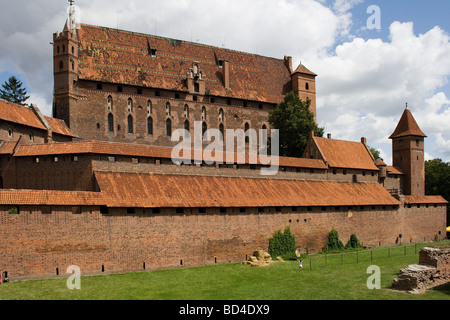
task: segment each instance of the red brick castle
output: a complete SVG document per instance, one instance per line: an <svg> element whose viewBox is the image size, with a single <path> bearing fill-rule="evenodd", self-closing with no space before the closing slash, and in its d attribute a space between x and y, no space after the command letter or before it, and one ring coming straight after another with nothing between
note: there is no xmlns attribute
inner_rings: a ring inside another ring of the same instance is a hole
<svg viewBox="0 0 450 320"><path fill-rule="evenodd" d="M265 166L259 159L209 164L203 161L189 165L174 164L171 157L173 130L180 128L193 129L194 121L201 121L203 128L231 129L270 128L267 112L292 91L304 100L309 98L314 115L316 106L315 74L302 65L293 70L290 57L276 59L194 43L84 24L75 29L70 18L62 32L54 35L54 117L44 117L36 106L27 108L0 101L0 230L2 245L0 252L0 270L7 271L10 280L64 276L68 265L78 265L83 274L137 271L242 261L258 247L267 248L269 238L278 230L290 227L301 250L317 251L322 248L331 229L338 229L341 239L348 239L354 232L363 244L378 246L441 239L445 237L447 203L441 196L424 196L424 134L407 108L391 136L393 147L393 166L372 157L365 138L356 142L311 136L303 158L279 158L279 172L272 177L261 176L259 169Z"/></svg>

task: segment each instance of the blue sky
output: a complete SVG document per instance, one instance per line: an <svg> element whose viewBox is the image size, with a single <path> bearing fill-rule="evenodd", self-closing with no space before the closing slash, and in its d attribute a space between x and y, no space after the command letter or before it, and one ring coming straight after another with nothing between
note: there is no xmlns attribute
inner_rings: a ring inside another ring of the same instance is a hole
<svg viewBox="0 0 450 320"><path fill-rule="evenodd" d="M450 75L450 18L450 0L417 1L397 0L384 1L342 0L229 0L225 1L197 0L130 0L125 2L117 0L75 0L82 23L97 25L159 35L172 38L203 43L282 59L286 55L293 56L294 68L301 62L317 74L318 121L334 138L357 141L364 135L370 145L380 150L387 163L391 160L391 143L388 137L395 128L407 102L421 128L429 137L426 141L426 159L439 158L450 162L450 86L448 82ZM46 115L51 115L53 82L52 77L52 34L61 30L67 16L67 2L50 0L16 0L3 6L0 15L0 38L2 45L0 52L0 84L13 74L22 80L31 94L30 102L36 103ZM367 7L377 5L380 9L381 19L380 30L370 30L366 27L368 18Z"/></svg>

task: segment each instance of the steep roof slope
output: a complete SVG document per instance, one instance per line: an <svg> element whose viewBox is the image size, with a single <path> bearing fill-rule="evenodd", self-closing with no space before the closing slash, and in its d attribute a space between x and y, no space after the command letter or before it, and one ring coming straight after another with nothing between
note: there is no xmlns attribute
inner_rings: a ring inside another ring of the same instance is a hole
<svg viewBox="0 0 450 320"><path fill-rule="evenodd" d="M288 92L292 89L289 69L284 59L278 59L195 43L132 32L82 24L78 34L80 46L79 55L79 79L134 85L171 90L187 91L187 87L184 82L186 75L194 62L198 62L203 72L206 88L212 95L264 102L279 103ZM223 68L219 67L219 61L228 60L230 64L230 89L225 88L223 82ZM156 57L151 54L153 50L157 50Z"/></svg>
<svg viewBox="0 0 450 320"><path fill-rule="evenodd" d="M392 139L407 136L414 136L427 137L421 130L418 125L409 109L405 109L405 110L395 130L389 138Z"/></svg>

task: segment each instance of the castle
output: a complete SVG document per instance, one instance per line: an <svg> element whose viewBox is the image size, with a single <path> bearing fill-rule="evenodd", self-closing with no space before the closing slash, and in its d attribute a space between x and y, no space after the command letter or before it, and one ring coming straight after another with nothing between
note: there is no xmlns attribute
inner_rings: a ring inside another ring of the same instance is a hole
<svg viewBox="0 0 450 320"><path fill-rule="evenodd" d="M278 230L290 227L299 248L316 251L322 248L332 227L345 239L355 232L362 243L375 246L441 239L445 238L447 202L441 196L424 196L424 134L407 108L391 136L393 148L393 166L388 166L380 159L374 159L364 138L357 142L311 136L303 158L278 157L279 169L274 176L262 176L259 169L268 166L258 159L247 157L241 162L233 152L233 161L209 163L201 159L190 164L173 163L171 151L175 143L170 140L173 130L179 128L193 130L194 121L201 121L202 129L270 129L267 112L292 91L303 100L311 99L311 112L316 113L315 74L302 65L293 70L291 57L276 59L194 43L84 24L76 28L70 18L61 33L53 34L54 98L53 117L44 117L37 106L27 108L0 100L0 207L1 231L0 270L6 271L10 280L65 276L68 265L78 265L83 274L137 271L243 261L258 247L267 248L269 238Z"/></svg>

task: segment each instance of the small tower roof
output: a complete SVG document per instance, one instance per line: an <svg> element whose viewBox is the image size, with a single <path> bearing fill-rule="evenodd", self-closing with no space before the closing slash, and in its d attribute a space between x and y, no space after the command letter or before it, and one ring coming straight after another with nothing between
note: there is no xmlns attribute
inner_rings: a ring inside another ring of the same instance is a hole
<svg viewBox="0 0 450 320"><path fill-rule="evenodd" d="M303 65L300 62L300 64L297 68L292 74L292 75L296 73L300 73L307 74L314 76L316 76L318 75L312 72Z"/></svg>
<svg viewBox="0 0 450 320"><path fill-rule="evenodd" d="M407 136L414 136L427 137L421 130L418 125L409 109L405 109L405 110L395 130L389 138L392 139Z"/></svg>

